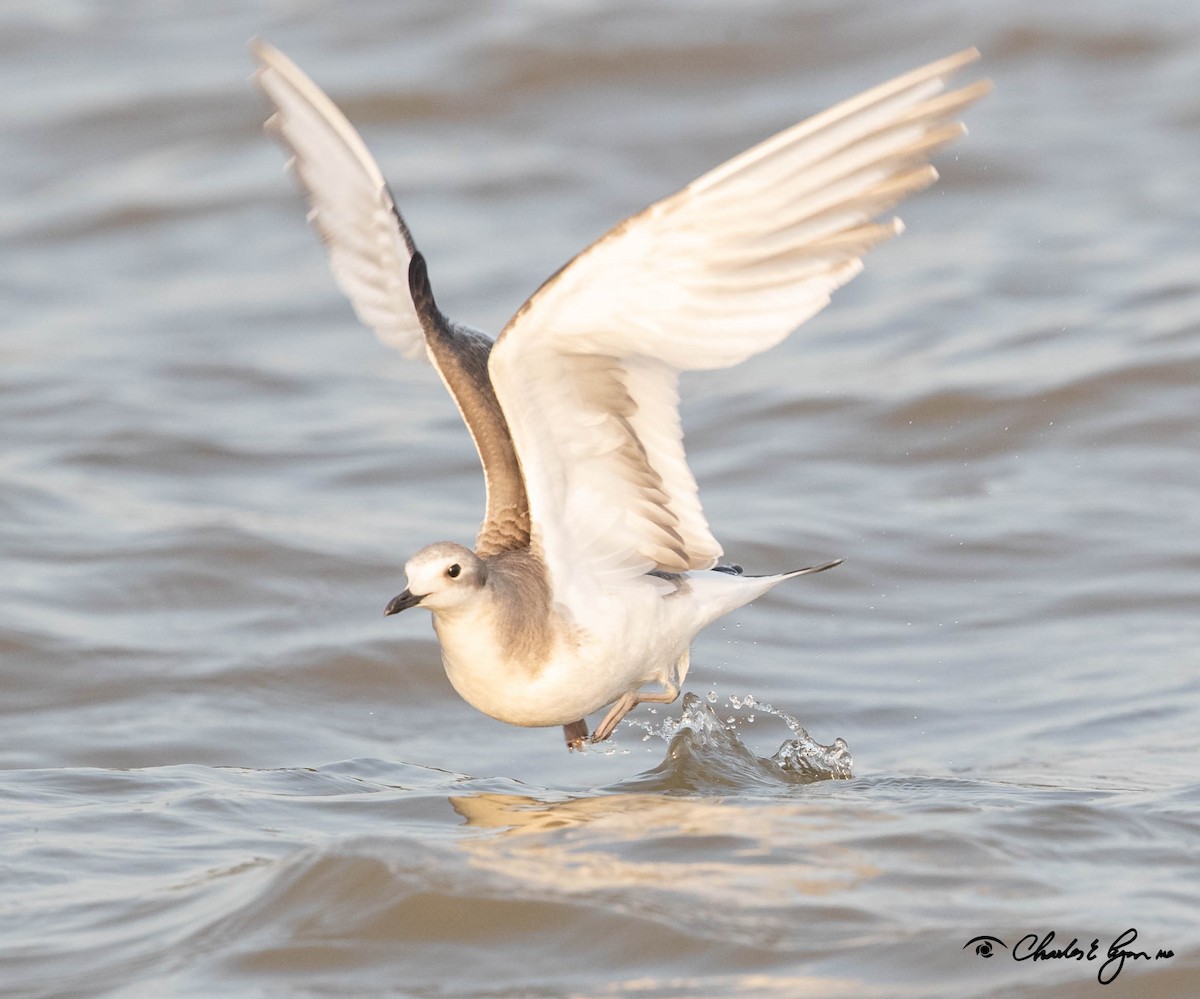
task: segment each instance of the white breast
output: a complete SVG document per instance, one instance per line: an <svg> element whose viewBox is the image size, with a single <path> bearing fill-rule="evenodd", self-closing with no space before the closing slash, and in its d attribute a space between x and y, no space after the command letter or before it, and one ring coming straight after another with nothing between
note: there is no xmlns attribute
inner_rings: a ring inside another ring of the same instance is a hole
<svg viewBox="0 0 1200 999"><path fill-rule="evenodd" d="M689 602L688 594L664 599L653 585L641 589L623 588L622 593L606 600L593 620L605 627L584 628L558 617L553 621L555 637L548 660L539 665L506 658L501 651L506 645L496 634L494 619L487 613L437 614L434 623L440 641L444 668L452 685L462 698L480 711L507 723L525 726L558 726L584 718L611 703L624 693L651 682L661 682L690 643L699 626L683 604Z"/></svg>

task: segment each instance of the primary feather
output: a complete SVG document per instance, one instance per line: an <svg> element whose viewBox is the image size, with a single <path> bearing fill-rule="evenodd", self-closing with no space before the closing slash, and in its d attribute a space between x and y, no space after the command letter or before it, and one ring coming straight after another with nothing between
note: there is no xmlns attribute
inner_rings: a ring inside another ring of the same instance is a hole
<svg viewBox="0 0 1200 999"><path fill-rule="evenodd" d="M524 469L534 533L557 591L636 576L652 570L675 572L713 567L721 553L701 510L695 481L686 463L676 403L678 371L727 367L774 345L828 303L831 292L861 271L863 253L901 230L899 220L875 222L876 215L937 178L926 157L964 131L953 116L989 89L985 81L945 95L946 78L979 56L972 49L914 71L781 132L615 227L561 270L531 297L503 330L488 366Z"/></svg>

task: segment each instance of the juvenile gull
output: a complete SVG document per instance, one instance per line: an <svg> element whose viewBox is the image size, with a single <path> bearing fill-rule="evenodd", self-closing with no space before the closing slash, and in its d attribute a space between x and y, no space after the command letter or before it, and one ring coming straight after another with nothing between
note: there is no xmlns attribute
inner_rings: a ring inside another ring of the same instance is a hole
<svg viewBox="0 0 1200 999"><path fill-rule="evenodd" d="M956 115L990 88L985 80L947 93L947 79L979 56L973 48L917 69L779 133L614 227L545 282L514 315L496 340L446 317L435 304L425 264L376 163L354 129L326 95L281 52L256 41L257 82L275 109L266 126L291 152L290 166L309 200L309 217L328 248L334 276L361 320L392 346L428 357L457 405L478 450L486 482L486 512L473 549L445 541L422 548L406 564L407 588L387 605L386 615L419 605L431 611L447 676L463 699L493 718L523 726L562 726L569 748L587 739L586 716L611 705L591 739L602 741L638 703L675 701L688 670L690 642L703 627L787 579L832 568L841 560L775 575L751 576L717 563L723 552L707 525L683 450L677 389L679 371L729 367L780 342L862 269L862 254L903 229L898 219L873 220L938 177L928 155L965 132Z"/></svg>

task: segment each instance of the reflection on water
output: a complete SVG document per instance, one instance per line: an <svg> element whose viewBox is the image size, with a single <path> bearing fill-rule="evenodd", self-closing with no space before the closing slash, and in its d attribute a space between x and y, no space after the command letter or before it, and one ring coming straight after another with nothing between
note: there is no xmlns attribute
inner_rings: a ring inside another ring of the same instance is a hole
<svg viewBox="0 0 1200 999"><path fill-rule="evenodd" d="M739 857L738 864L779 864L773 843L789 841L777 824L801 814L809 822L814 816L813 805L781 807L780 801L806 785L835 775L814 776L810 769L787 769L774 760L757 757L696 695L686 694L681 717L662 723L673 732L663 760L654 768L586 796L574 796L547 804L543 799L522 795L487 793L450 799L452 807L472 827L541 837L512 847L504 836L465 840L464 847L474 855L513 861L537 854L545 882L571 884L574 891L588 888L588 871L630 882L641 880L664 885L696 875L707 888L718 890L730 857ZM828 857L788 873L793 890L820 893L825 883L844 884L848 876ZM747 799L760 796L775 799L769 807L729 809L723 805L730 796ZM587 852L603 844L610 861ZM788 759L787 747L802 746L798 739L786 744L777 755ZM564 841L560 834L574 827L586 827L586 835L578 830ZM559 852L559 861L549 864L549 852ZM859 869L852 876L866 876Z"/></svg>
<svg viewBox="0 0 1200 999"><path fill-rule="evenodd" d="M530 890L577 895L603 889L618 891L653 886L668 895L692 896L692 905L712 906L711 923L739 924L752 942L755 934L773 936L796 894L824 896L848 890L879 873L860 851L845 848L810 852L795 849L804 830L831 820L827 804L743 801L732 807L721 797L654 793L639 789L635 792L609 793L550 803L518 795L484 794L449 799L471 828L500 830L502 834L464 839L461 846L473 865L501 871ZM668 898L643 899L649 911L669 910Z"/></svg>
<svg viewBox="0 0 1200 999"><path fill-rule="evenodd" d="M470 828L499 834L465 838L460 845L476 868L501 872L531 892L582 898L596 891L637 892L639 912L662 916L683 906L704 907L707 934L738 932L748 945L775 937L797 894L823 896L846 890L877 873L861 852L839 847L806 853L795 848L805 829L831 820L828 804L804 799L804 788L820 778L754 755L700 698L687 694L681 717L664 724L675 731L660 765L593 793L551 801L531 795L489 792L451 797L449 802Z"/></svg>

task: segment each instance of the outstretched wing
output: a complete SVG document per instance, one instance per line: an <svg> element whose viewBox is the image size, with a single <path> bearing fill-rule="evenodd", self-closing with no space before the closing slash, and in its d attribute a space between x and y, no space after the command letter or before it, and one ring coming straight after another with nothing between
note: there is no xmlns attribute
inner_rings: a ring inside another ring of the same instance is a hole
<svg viewBox="0 0 1200 999"><path fill-rule="evenodd" d="M946 79L979 56L970 50L918 69L785 130L618 225L546 282L513 317L499 338L488 365L525 473L535 537L558 595L603 578L611 582L655 569L673 571L711 567L721 553L701 510L695 481L686 463L677 408L677 372L733 365L774 345L827 304L832 291L859 273L863 253L901 230L899 220L875 222L877 215L937 178L928 156L965 131L954 116L990 89L986 81L946 94Z"/></svg>
<svg viewBox="0 0 1200 999"><path fill-rule="evenodd" d="M477 539L477 551L484 556L526 545L529 539L528 504L511 437L488 376L487 363L493 343L486 335L449 321L435 306L424 263L375 161L358 134L334 104L299 68L277 49L256 40L251 46L258 63L257 84L276 109L266 126L291 153L290 167L308 198L310 219L327 247L335 281L350 300L359 319L389 344L414 357L424 351L442 378L474 439L484 469L487 491L487 511Z"/></svg>

